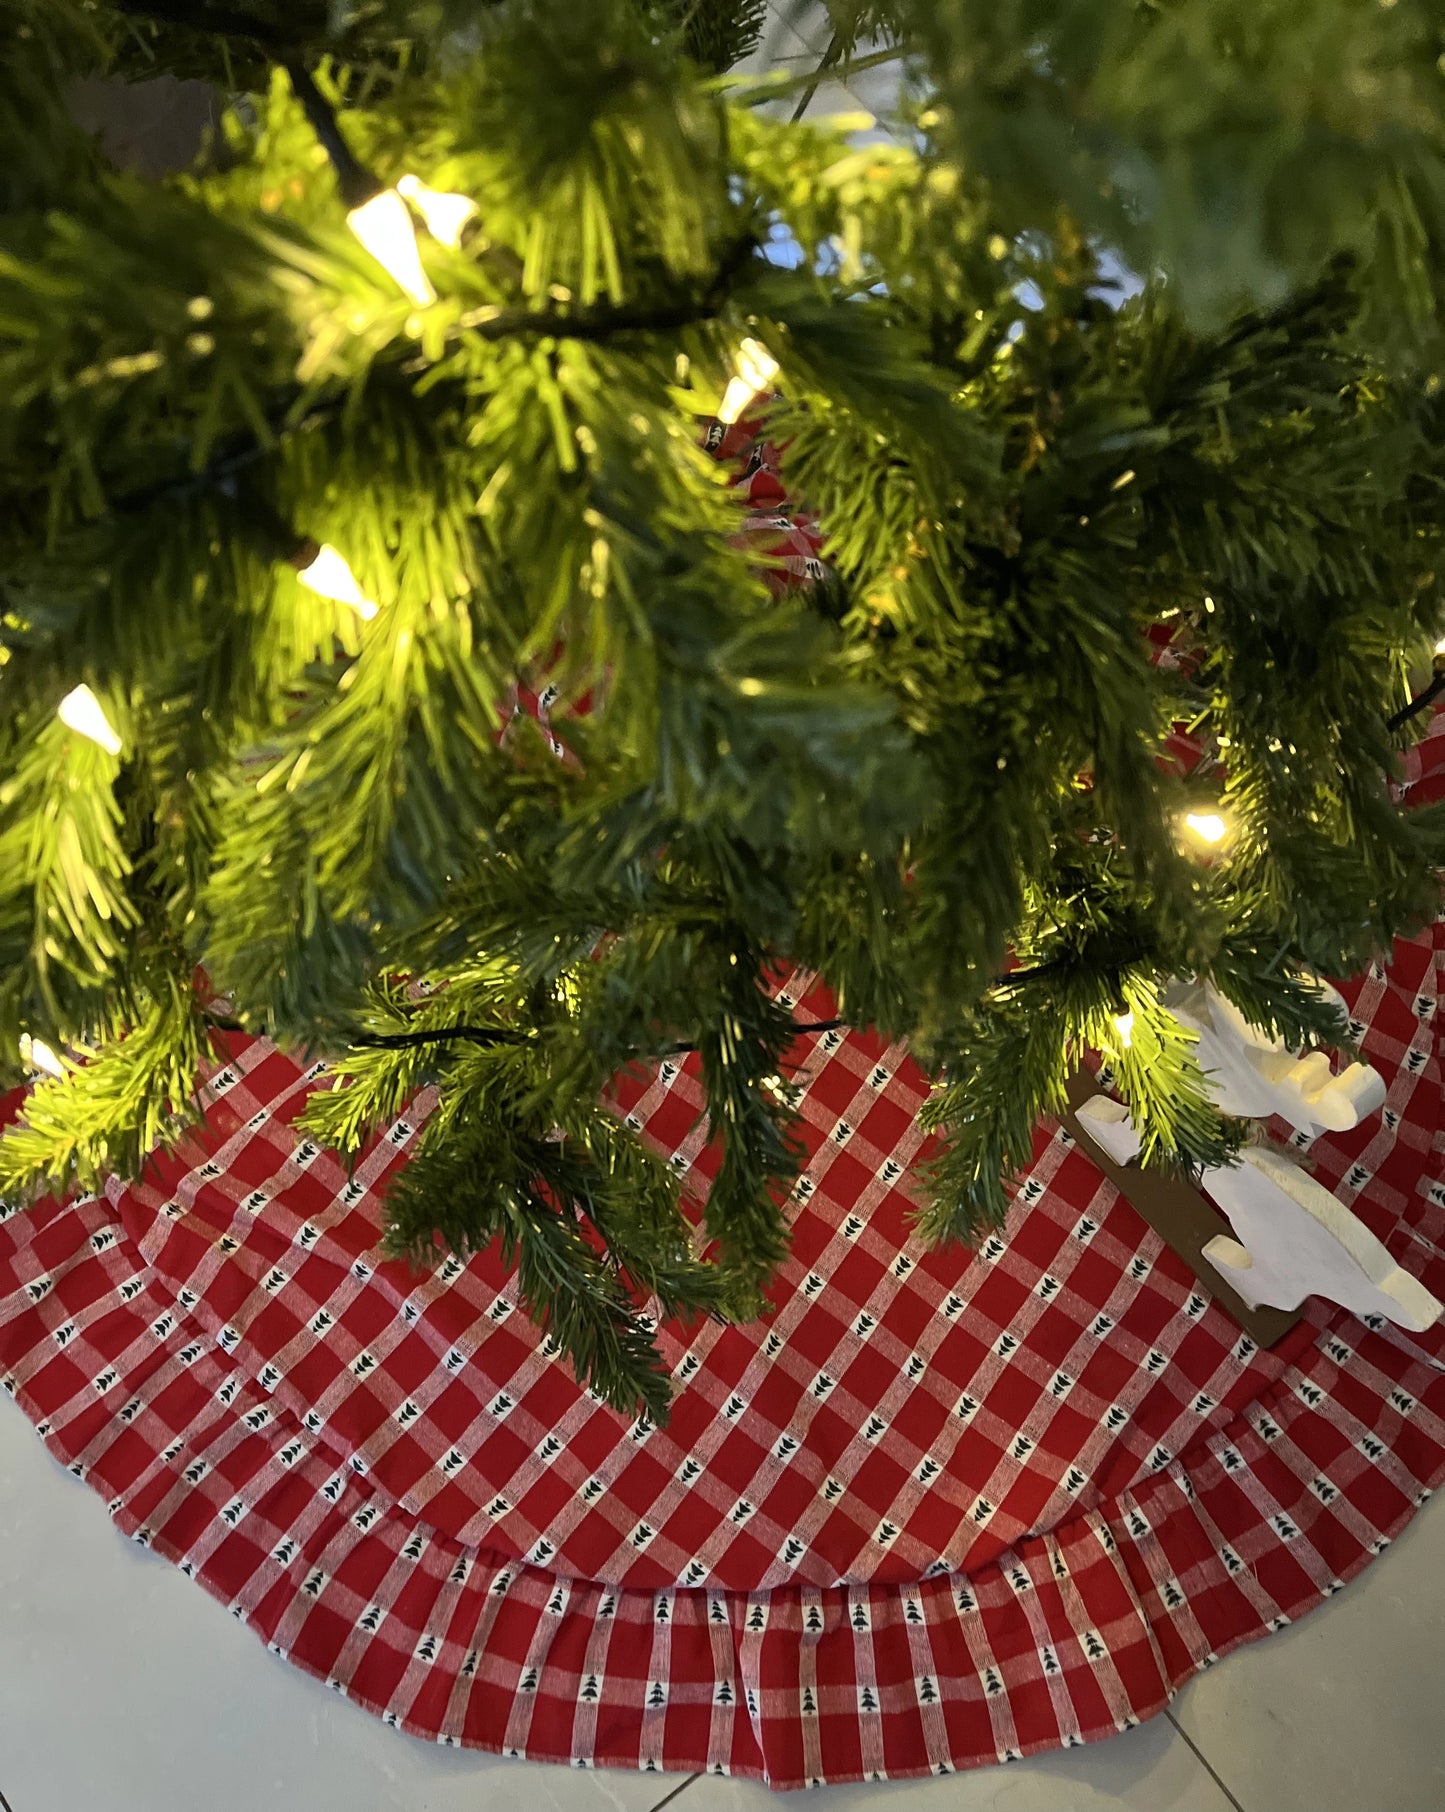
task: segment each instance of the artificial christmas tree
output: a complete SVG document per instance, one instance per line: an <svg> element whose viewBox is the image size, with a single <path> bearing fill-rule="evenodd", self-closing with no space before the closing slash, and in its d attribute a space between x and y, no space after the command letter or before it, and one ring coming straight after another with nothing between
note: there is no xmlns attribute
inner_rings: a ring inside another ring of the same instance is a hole
<svg viewBox="0 0 1445 1812"><path fill-rule="evenodd" d="M49 1071L0 1145L0 1187L13 1194L134 1170L183 1113L228 1021L333 1060L303 1129L352 1153L430 1086L436 1102L387 1206L396 1252L502 1245L524 1303L604 1398L664 1415L669 1391L641 1305L749 1317L788 1244L782 1197L798 1167L786 1057L800 1028L763 984L780 964L817 972L845 1017L906 1038L939 1081L925 1114L942 1137L920 1222L938 1240L989 1225L1084 1048L1108 1052L1150 1163L1219 1164L1237 1143L1162 992L1187 977L1292 1046L1346 1037L1311 976L1347 972L1434 908L1441 819L1391 798L1410 676L1441 629L1438 485L1445 453L1436 317L1445 215L1437 29L1414 9L1192 0L1155 8L839 4L827 63L846 71L880 34L906 73L892 142L787 117L813 74L728 81L721 72L756 40L758 5L381 0L354 6L9 0L0 358L6 388L0 637L0 1051ZM103 69L203 76L235 99L195 170L160 184L108 170L67 104L73 79ZM608 1104L619 1070L696 1050L719 1163L695 1240L677 1179ZM791 584L726 456L768 441L823 537L821 580ZM1124 302L1108 272L1144 279Z"/></svg>

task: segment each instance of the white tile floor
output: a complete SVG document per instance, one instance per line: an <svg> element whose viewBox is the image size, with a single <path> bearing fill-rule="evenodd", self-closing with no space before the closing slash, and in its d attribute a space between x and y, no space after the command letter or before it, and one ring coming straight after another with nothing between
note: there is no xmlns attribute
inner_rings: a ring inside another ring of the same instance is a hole
<svg viewBox="0 0 1445 1812"><path fill-rule="evenodd" d="M772 1797L751 1783L532 1767L439 1748L396 1734L275 1658L191 1581L115 1533L98 1498L50 1459L21 1413L0 1398L0 1802L16 1812L488 1812L526 1803L529 1812L652 1812L666 1802L678 1812L761 1812ZM1183 1690L1170 1717L1091 1748L940 1781L827 1790L826 1812L1276 1812L1440 1812L1445 1803L1445 1510L1436 1501L1362 1578L1303 1623L1225 1661Z"/></svg>

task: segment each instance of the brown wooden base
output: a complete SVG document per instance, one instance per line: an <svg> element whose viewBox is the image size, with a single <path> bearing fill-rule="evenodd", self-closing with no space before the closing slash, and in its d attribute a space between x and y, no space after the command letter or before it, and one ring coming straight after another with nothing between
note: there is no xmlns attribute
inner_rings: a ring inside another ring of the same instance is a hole
<svg viewBox="0 0 1445 1812"><path fill-rule="evenodd" d="M1183 1179L1164 1172L1117 1164L1088 1134L1078 1118L1077 1108L1102 1090L1093 1074L1081 1067L1066 1086L1069 1110L1060 1117L1064 1127L1128 1202L1197 1275L1210 1296L1222 1305L1260 1347L1273 1346L1299 1322L1302 1311L1263 1307L1251 1310L1221 1275L1202 1256L1202 1248L1217 1235L1234 1236L1226 1217L1195 1187Z"/></svg>

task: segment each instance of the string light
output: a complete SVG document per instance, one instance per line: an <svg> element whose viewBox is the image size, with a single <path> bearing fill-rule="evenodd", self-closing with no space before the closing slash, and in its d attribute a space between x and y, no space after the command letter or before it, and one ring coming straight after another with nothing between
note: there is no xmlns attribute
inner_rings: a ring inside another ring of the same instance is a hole
<svg viewBox="0 0 1445 1812"><path fill-rule="evenodd" d="M47 1043L26 1033L22 1033L19 1040L19 1050L22 1061L29 1067L58 1079L63 1078L66 1073L65 1063Z"/></svg>
<svg viewBox="0 0 1445 1812"><path fill-rule="evenodd" d="M1128 1049L1131 1045L1135 1017L1132 1010L1113 1015L1113 1022L1121 1044L1123 1048Z"/></svg>
<svg viewBox="0 0 1445 1812"><path fill-rule="evenodd" d="M736 361L736 374L729 382L716 418L723 425L734 425L757 395L767 387L779 369L778 363L760 341L746 337L741 343Z"/></svg>
<svg viewBox="0 0 1445 1812"><path fill-rule="evenodd" d="M422 266L413 216L398 188L386 186L358 160L346 142L332 108L303 64L293 61L286 64L293 89L332 164L350 228L357 239L419 307L435 302L436 294ZM414 178L402 178L412 188L418 210L430 220L429 210L435 207L442 229L436 235L453 245L466 217L458 218L457 205L466 199L432 192Z"/></svg>
<svg viewBox="0 0 1445 1812"><path fill-rule="evenodd" d="M267 562L288 565L303 585L317 595L348 606L367 622L378 615L378 604L365 594L343 554L337 548L302 533L262 496L247 495L238 499L241 513L258 556Z"/></svg>
<svg viewBox="0 0 1445 1812"><path fill-rule="evenodd" d="M400 195L420 213L431 236L445 246L454 249L459 246L465 225L478 214L477 204L468 197L457 193L436 191L423 183L414 174L405 174L397 181L396 188Z"/></svg>
<svg viewBox="0 0 1445 1812"><path fill-rule="evenodd" d="M405 201L395 188L385 188L348 211L347 222L354 235L366 250L419 306L427 306L436 301L436 294L422 266L413 219Z"/></svg>
<svg viewBox="0 0 1445 1812"><path fill-rule="evenodd" d="M436 302L436 294L422 263L410 202L425 221L429 231L440 243L456 248L467 223L478 211L475 203L463 195L433 190L413 174L403 175L394 187L385 185L357 159L346 142L332 108L305 67L296 61L287 64L293 89L333 166L350 229L361 245L420 308Z"/></svg>
<svg viewBox="0 0 1445 1812"><path fill-rule="evenodd" d="M1227 834L1228 826L1225 819L1217 813L1191 813L1186 815L1184 822L1187 827L1200 841L1210 845L1219 844Z"/></svg>
<svg viewBox="0 0 1445 1812"><path fill-rule="evenodd" d="M330 544L320 544L307 537L287 562L295 569L300 583L319 596L347 605L365 620L370 620L378 614L378 605L365 595L343 555Z"/></svg>
<svg viewBox="0 0 1445 1812"><path fill-rule="evenodd" d="M99 701L88 685L81 684L64 696L57 709L57 717L68 728L97 744L112 756L118 756L122 750L122 742L107 717Z"/></svg>

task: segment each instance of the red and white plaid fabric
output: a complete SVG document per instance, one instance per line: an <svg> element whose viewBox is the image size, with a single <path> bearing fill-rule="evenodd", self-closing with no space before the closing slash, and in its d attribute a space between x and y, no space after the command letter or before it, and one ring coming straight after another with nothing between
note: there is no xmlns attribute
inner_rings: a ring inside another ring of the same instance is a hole
<svg viewBox="0 0 1445 1812"><path fill-rule="evenodd" d="M418 1274L377 1258L378 1196L430 1107L425 1096L379 1140L353 1177L288 1124L316 1079L262 1041L242 1041L210 1082L200 1142L104 1197L0 1211L0 1378L60 1462L89 1482L123 1532L179 1564L282 1655L413 1734L545 1761L747 1774L779 1787L940 1773L1103 1737L1155 1713L1187 1675L1311 1608L1383 1549L1445 1473L1445 1334L1410 1335L1318 1302L1277 1350L1259 1351L1061 1131L1045 1125L1005 1231L969 1253L925 1250L908 1235L907 1175L925 1141L915 1121L926 1083L904 1053L860 1032L801 1039L797 1050L809 1160L793 1199L793 1248L768 1318L750 1327L659 1330L678 1393L665 1431L591 1400L517 1307L511 1282L491 1255ZM1403 1265L1445 1298L1445 1148L1435 1027L1445 925L1438 924L1348 990L1367 1054L1390 1081L1383 1118L1310 1151L1317 1174L1355 1207ZM695 1120L703 1098L690 1060L622 1083L621 1105L644 1135L702 1183L714 1162ZM1445 793L1445 734L1438 729L1409 762L1416 796ZM798 975L786 987L802 1019L829 1016L826 996Z"/></svg>
<svg viewBox="0 0 1445 1812"><path fill-rule="evenodd" d="M718 462L733 468L732 492L744 509L738 544L768 561L768 582L781 590L822 580L827 569L822 556L823 534L813 514L792 504L782 478L783 450L765 435L765 413L756 404L736 425L710 421L703 439L704 447Z"/></svg>

